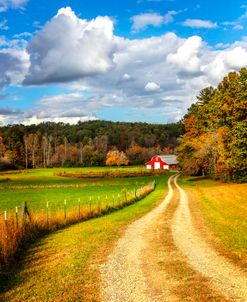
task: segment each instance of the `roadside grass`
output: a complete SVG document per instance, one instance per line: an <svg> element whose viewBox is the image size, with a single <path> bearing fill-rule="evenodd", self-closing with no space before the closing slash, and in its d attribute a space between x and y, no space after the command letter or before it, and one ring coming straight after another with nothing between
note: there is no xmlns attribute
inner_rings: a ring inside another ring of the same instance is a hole
<svg viewBox="0 0 247 302"><path fill-rule="evenodd" d="M4 293L0 295L1 301L100 301L100 278L99 265L103 263L110 252L113 245L119 237L127 225L131 222L142 216L163 199L167 190L167 180L170 175L155 177L156 181L156 189L144 199L121 210L99 218L80 223L52 234L40 240L31 246L26 252L18 266L19 269L8 273L13 276Z"/></svg>
<svg viewBox="0 0 247 302"><path fill-rule="evenodd" d="M247 213L247 184L222 183L203 178L193 181L193 178L184 178L179 180L180 184L189 192L191 200L191 207L193 208L198 207L201 215L206 228L205 233L209 232L208 236L217 246L219 251L229 257L237 263L244 265L247 264Z"/></svg>

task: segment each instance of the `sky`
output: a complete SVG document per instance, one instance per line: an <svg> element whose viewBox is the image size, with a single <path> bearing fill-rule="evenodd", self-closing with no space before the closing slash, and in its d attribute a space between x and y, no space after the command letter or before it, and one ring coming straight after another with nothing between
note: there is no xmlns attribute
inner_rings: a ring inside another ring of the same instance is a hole
<svg viewBox="0 0 247 302"><path fill-rule="evenodd" d="M200 90L208 86L216 86L229 71L236 71L247 66L247 1L239 0L218 1L208 0L126 0L116 1L88 0L49 0L0 0L0 125L22 123L27 125L49 121L69 123L98 119L105 120L133 122L164 123L176 122L181 119L190 105L195 102Z"/></svg>

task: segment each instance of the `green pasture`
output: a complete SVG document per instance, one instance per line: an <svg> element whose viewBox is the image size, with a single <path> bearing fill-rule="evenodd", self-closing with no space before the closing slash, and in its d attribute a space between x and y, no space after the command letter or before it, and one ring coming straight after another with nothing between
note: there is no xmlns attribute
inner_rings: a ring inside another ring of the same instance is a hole
<svg viewBox="0 0 247 302"><path fill-rule="evenodd" d="M110 252L114 244L128 224L142 216L149 211L163 199L167 191L167 181L170 174L156 177L156 187L154 191L143 199L135 203L120 210L98 218L89 220L64 229L49 235L34 243L24 256L21 262L16 266L16 270L9 272L11 276L11 280L7 287L1 286L0 300L3 301L21 302L36 301L59 302L64 301L86 301L84 302L100 301L100 272L99 268L102 263L106 261L107 254ZM143 178L134 180L135 179L102 180L105 185L104 190L110 190L109 188L111 183L118 182L117 187L121 189L122 185L131 187L131 183L140 182L150 182L151 178Z"/></svg>
<svg viewBox="0 0 247 302"><path fill-rule="evenodd" d="M67 210L75 209L78 205L79 198L82 206L89 207L90 199L93 206L99 203L99 196L101 205L109 203L117 202L124 198L122 190L126 189L131 195L136 188L140 188L158 177L111 178L99 179L87 178L85 179L55 176L54 173L62 171L69 172L78 173L83 170L84 171L101 170L110 168L69 168L63 169L39 169L23 171L23 173L9 174L0 174L0 212L6 210L12 210L23 205L24 201L26 201L30 210L35 211L40 211L45 210L48 201L50 211L55 211L59 209L63 210L64 206L64 200L66 200L67 206ZM143 167L133 167L131 168L114 168L117 169L125 169L134 170L143 169ZM162 180L165 176L160 176Z"/></svg>

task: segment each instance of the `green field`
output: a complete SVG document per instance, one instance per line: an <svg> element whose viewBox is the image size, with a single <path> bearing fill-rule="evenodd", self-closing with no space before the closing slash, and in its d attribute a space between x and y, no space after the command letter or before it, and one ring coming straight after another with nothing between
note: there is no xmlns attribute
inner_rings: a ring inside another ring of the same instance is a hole
<svg viewBox="0 0 247 302"><path fill-rule="evenodd" d="M10 283L6 284L9 290L4 289L4 284L0 285L1 290L6 290L0 297L0 301L82 301L82 296L84 301L99 301L99 293L100 279L99 264L104 262L113 245L128 224L140 217L149 211L163 199L167 191L167 179L172 174L156 177L156 187L154 191L143 199L123 209L98 218L89 220L61 230L42 238L33 244L29 250L23 256L23 260L8 273L11 277ZM125 179L102 180L104 190L108 192L114 184L119 188L128 184L133 187L136 184L149 183L152 178ZM50 177L52 182L53 177L49 170L45 170L39 171L37 170L32 172L37 177L36 181L45 174ZM76 179L65 179L63 180L77 182L81 180ZM61 182L64 178L56 180ZM24 175L19 176L24 179ZM83 179L83 183L88 180ZM24 182L28 183L27 178Z"/></svg>
<svg viewBox="0 0 247 302"><path fill-rule="evenodd" d="M40 211L45 209L47 201L49 204L50 211L63 209L64 201L66 199L68 211L78 206L78 199L82 200L80 205L88 207L91 198L92 205L98 203L99 197L102 204L113 202L113 198L116 200L123 198L123 189L127 189L132 195L134 189L141 187L158 177L143 177L121 178L103 178L99 179L89 178L78 178L62 177L54 175L55 172L78 173L88 171L95 171L111 168L91 168L55 169L39 169L23 171L23 173L9 174L0 174L0 212L6 210L11 210L16 207L21 207L25 200L32 211ZM132 168L113 168L117 170L128 170L130 171L144 169L139 167Z"/></svg>

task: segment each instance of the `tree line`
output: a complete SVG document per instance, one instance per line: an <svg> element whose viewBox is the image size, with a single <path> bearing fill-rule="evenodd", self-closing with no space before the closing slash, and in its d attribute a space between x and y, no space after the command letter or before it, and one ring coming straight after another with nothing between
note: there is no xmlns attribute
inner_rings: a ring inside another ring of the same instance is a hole
<svg viewBox="0 0 247 302"><path fill-rule="evenodd" d="M131 123L102 121L98 121L79 122L75 125L49 122L29 126L19 125L11 125L0 127L0 169L51 167L95 166L132 164L143 164L156 154L168 154L173 153L177 145L177 138L182 134L183 128L182 123L166 124Z"/></svg>
<svg viewBox="0 0 247 302"><path fill-rule="evenodd" d="M178 149L178 159L183 172L190 175L207 175L213 178L225 181L234 181L241 182L247 180L247 110L247 69L243 68L238 72L230 72L219 84L217 88L209 87L202 90L197 98L197 102L191 105L187 113L184 117L183 122L185 133L180 139L180 143Z"/></svg>

